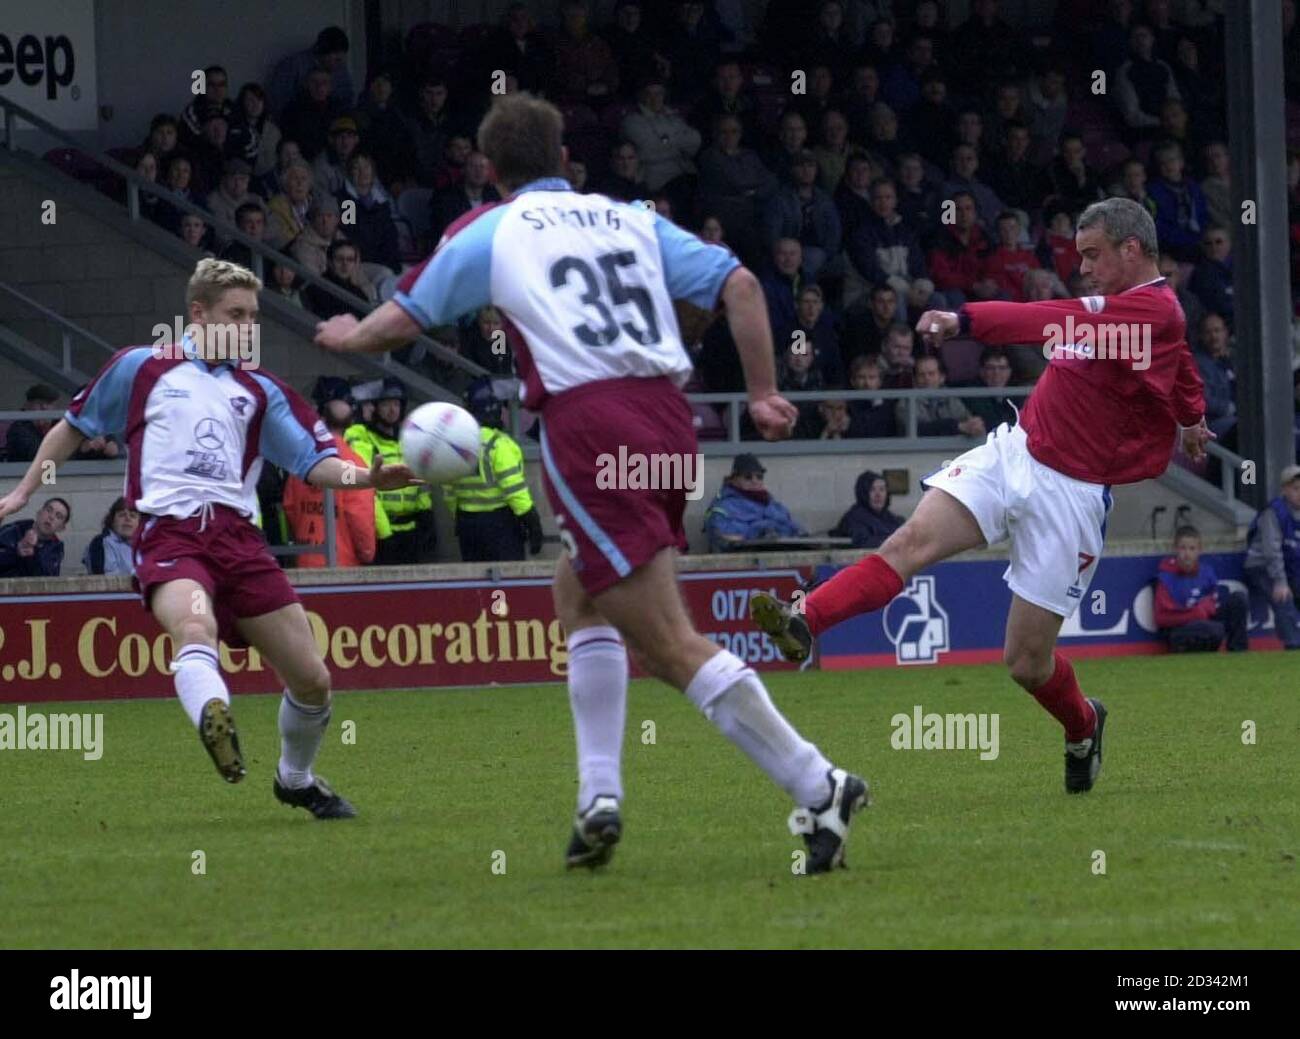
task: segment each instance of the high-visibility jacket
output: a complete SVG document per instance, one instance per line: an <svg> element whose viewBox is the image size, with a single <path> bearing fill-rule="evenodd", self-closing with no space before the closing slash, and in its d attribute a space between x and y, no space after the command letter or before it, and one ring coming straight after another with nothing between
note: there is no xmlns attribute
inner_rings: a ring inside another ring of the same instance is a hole
<svg viewBox="0 0 1300 1039"><path fill-rule="evenodd" d="M478 471L443 486L445 499L454 517L458 511L466 513L493 511L508 508L518 517L533 509L533 501L525 479L523 454L518 444L503 431L484 426L480 428L481 438Z"/></svg>
<svg viewBox="0 0 1300 1039"><path fill-rule="evenodd" d="M394 533L406 532L415 529L415 517L419 512L432 510L432 497L430 487L420 484L384 491L376 491L377 524L376 529L377 537L382 540ZM404 464L399 440L384 435L371 426L353 426L345 431L347 442L362 459L365 466L370 467L377 453L384 464ZM378 517L381 511L386 521L380 524Z"/></svg>
<svg viewBox="0 0 1300 1039"><path fill-rule="evenodd" d="M338 566L359 566L372 561L376 552L375 507L375 491L369 488L338 490L334 492L336 556ZM289 477L285 484L282 507L291 529L294 541L300 544L324 544L325 532L324 505L324 489L313 486L295 477ZM336 435L334 441L342 460L367 469L362 457ZM328 563L325 555L307 554L298 557L298 567L323 567Z"/></svg>

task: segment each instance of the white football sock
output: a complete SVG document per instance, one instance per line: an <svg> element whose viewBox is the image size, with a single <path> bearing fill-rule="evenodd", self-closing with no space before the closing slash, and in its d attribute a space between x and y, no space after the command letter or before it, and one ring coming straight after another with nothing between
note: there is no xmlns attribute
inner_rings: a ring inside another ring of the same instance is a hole
<svg viewBox="0 0 1300 1039"><path fill-rule="evenodd" d="M814 807L826 802L831 790L827 775L832 766L815 745L804 739L777 710L758 676L730 651L722 650L707 661L691 680L684 693L724 734L800 805Z"/></svg>
<svg viewBox="0 0 1300 1039"><path fill-rule="evenodd" d="M578 807L580 811L588 807L597 795L607 794L621 800L623 795L620 764L625 723L629 665L626 648L616 629L607 625L576 630L568 639L568 686L577 742L579 780Z"/></svg>
<svg viewBox="0 0 1300 1039"><path fill-rule="evenodd" d="M229 705L230 695L221 673L217 651L200 643L191 643L181 647L172 660L170 667L174 674L174 684L180 703L197 730L200 723L202 708L210 699L217 698Z"/></svg>
<svg viewBox="0 0 1300 1039"><path fill-rule="evenodd" d="M331 705L328 701L322 705L308 705L297 702L286 688L281 702L278 721L282 741L278 773L281 784L290 789L302 789L314 783L312 767L331 716Z"/></svg>

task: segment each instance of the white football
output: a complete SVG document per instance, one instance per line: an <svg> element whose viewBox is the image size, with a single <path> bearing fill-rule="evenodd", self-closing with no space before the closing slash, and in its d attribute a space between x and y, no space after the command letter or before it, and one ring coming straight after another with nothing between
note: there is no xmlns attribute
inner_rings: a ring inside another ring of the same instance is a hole
<svg viewBox="0 0 1300 1039"><path fill-rule="evenodd" d="M402 425L399 438L404 461L418 478L434 484L450 482L476 471L481 440L479 424L466 410L454 404L443 402L432 402L421 405L408 414Z"/></svg>

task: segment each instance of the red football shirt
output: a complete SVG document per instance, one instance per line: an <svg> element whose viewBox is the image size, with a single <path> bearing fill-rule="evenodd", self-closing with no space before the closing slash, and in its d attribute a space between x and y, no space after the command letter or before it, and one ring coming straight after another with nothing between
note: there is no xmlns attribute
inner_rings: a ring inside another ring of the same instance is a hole
<svg viewBox="0 0 1300 1039"><path fill-rule="evenodd" d="M962 333L988 344L1051 344L1055 349L1020 418L1034 459L1073 478L1100 484L1127 484L1159 476L1169 466L1179 425L1197 425L1204 413L1202 382L1185 339L1185 318L1175 295L1163 278L1116 295L1029 303L990 302L966 304L961 310Z"/></svg>

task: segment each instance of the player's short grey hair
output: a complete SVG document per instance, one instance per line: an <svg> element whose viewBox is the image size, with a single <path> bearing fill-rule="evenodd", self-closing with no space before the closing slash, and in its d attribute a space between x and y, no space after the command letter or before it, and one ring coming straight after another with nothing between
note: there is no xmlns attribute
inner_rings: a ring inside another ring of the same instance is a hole
<svg viewBox="0 0 1300 1039"><path fill-rule="evenodd" d="M1158 256L1158 238L1154 222L1149 212L1140 204L1130 199L1116 197L1093 203L1085 209L1078 220L1077 227L1080 231L1099 223L1105 235L1116 247L1127 238L1136 238L1144 255L1155 260Z"/></svg>

